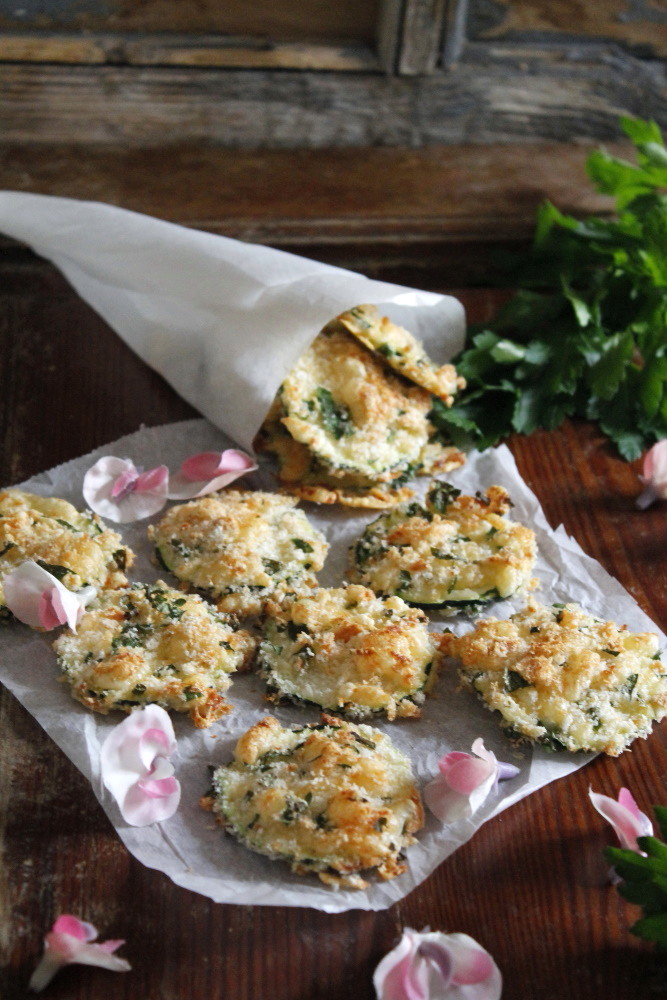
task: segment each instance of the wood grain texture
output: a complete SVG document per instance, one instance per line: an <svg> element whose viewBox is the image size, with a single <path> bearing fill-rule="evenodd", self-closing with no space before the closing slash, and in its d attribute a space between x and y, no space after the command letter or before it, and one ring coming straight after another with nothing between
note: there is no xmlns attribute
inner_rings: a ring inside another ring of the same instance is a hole
<svg viewBox="0 0 667 1000"><path fill-rule="evenodd" d="M389 279L421 286L440 282L488 284L507 256L532 238L538 204L547 199L578 217L609 211L610 200L596 194L585 181L584 163L589 145L550 144L546 145L433 147L421 149L370 149L237 151L185 145L173 146L166 157L164 148L132 149L116 146L88 146L84 156L76 145L0 145L0 188L102 201L192 227L279 247L307 255L314 251L320 258L375 275L379 266ZM609 149L626 156L626 145L610 144Z"/></svg>
<svg viewBox="0 0 667 1000"><path fill-rule="evenodd" d="M566 37L582 44L591 39L612 39L637 51L649 52L658 57L667 55L667 7L662 0L605 0L592 3L587 0L469 0L469 38L538 38L555 40L559 37Z"/></svg>
<svg viewBox="0 0 667 1000"><path fill-rule="evenodd" d="M530 796L489 823L409 897L382 913L353 911L333 916L309 910L218 905L176 886L159 873L144 868L128 855L81 776L11 695L0 694L0 835L3 865L0 880L0 994L4 1000L19 1000L41 951L43 933L59 912L76 912L97 924L104 936L128 938L123 951L134 971L122 976L76 966L62 972L48 988L52 1000L135 1000L176 1000L203 996L216 1000L373 1000L372 970L406 926L465 931L480 940L495 956L505 976L504 1000L634 1000L648 995L649 948L632 937L627 928L637 912L609 885L602 850L612 837L587 800L588 785L613 795L622 783L633 789L642 810L667 801L667 725L657 727L649 740L615 760L599 758L581 771ZM186 418L194 412L128 349L76 295L52 267L26 253L6 250L0 261L0 442L0 483L10 484L145 425ZM556 431L510 441L522 475L537 494L552 525L563 523L590 554L617 576L655 621L667 627L665 505L657 505L640 514L633 505L640 488L636 468L616 458L593 427L569 424ZM485 318L499 302L499 292L458 289L472 320Z"/></svg>
<svg viewBox="0 0 667 1000"><path fill-rule="evenodd" d="M7 30L24 28L50 33L60 30L74 30L80 32L129 32L139 35L143 33L182 32L194 35L212 33L290 41L373 41L381 0L339 0L335 3L323 3L319 0L254 0L251 6L242 0L198 0L194 3L185 3L181 0L42 0L21 5L3 4L0 10L0 27Z"/></svg>
<svg viewBox="0 0 667 1000"><path fill-rule="evenodd" d="M667 125L667 93L665 67L661 61L641 60L613 46L592 46L583 53L566 47L475 43L467 46L455 72L412 78L356 73L230 70L201 68L194 72L186 67L70 66L0 63L0 133L6 143L122 144L134 148L197 142L234 149L444 145L617 139L619 114L650 118Z"/></svg>
<svg viewBox="0 0 667 1000"><path fill-rule="evenodd" d="M255 38L206 34L157 33L143 34L111 33L15 32L0 33L0 62L41 63L80 65L170 66L260 69L282 69L372 72L380 67L373 46L355 42L332 44L309 42L280 42L260 37Z"/></svg>

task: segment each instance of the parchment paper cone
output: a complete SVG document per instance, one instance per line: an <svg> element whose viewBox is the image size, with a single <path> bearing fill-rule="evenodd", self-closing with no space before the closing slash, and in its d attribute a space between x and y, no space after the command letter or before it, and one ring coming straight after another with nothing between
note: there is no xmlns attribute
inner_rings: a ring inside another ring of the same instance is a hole
<svg viewBox="0 0 667 1000"><path fill-rule="evenodd" d="M0 230L52 261L80 294L137 354L164 377L179 394L240 445L249 449L285 374L327 321L346 309L362 303L376 304L421 339L435 362L448 361L462 345L465 321L462 305L454 298L368 279L362 275L274 249L195 230L104 204L50 196L0 191Z"/></svg>

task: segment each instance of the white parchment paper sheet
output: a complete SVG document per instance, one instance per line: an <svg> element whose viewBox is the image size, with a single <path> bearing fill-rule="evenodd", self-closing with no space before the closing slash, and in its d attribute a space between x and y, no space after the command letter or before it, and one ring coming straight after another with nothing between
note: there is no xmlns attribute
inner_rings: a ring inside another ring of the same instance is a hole
<svg viewBox="0 0 667 1000"><path fill-rule="evenodd" d="M440 364L449 359L463 346L465 319L461 303L454 298L369 279L362 275L268 247L202 232L104 204L50 196L0 191L0 231L30 245L37 253L53 261L79 293L134 350L204 416L242 446L249 448L282 380L321 328L340 312L363 303L374 303L423 341L431 357Z"/></svg>
<svg viewBox="0 0 667 1000"><path fill-rule="evenodd" d="M411 759L420 786L437 774L437 759L449 749L469 750L477 735L502 759L514 761L521 769L518 778L500 784L499 791L473 818L445 828L430 816L417 844L408 849L409 871L392 881L372 883L366 891L332 891L313 877L292 876L285 865L252 853L223 833L197 804L208 785L208 766L228 762L239 734L267 713L262 684L255 675L236 678L228 695L234 710L206 731L196 730L186 718L174 716L179 752L174 764L184 792L178 813L163 824L141 829L127 827L100 780L98 751L110 728L122 718L97 716L73 701L65 685L60 684L50 636L38 634L16 622L0 630L0 678L84 774L130 852L144 864L166 873L174 882L219 902L314 907L331 913L353 908L384 909L408 894L488 819L548 782L565 776L586 763L588 757L550 754L537 748L516 755L492 716L470 693L457 692L454 672L442 675L420 719L378 724ZM468 464L448 477L458 488L470 493L497 483L508 490L514 502L513 517L532 526L537 534L540 555L536 573L542 585L538 595L544 602L574 600L590 612L628 624L632 629L658 631L625 590L560 529L550 530L535 496L520 478L510 451L503 446L470 456ZM176 469L185 456L201 450L220 449L232 443L205 421L196 420L140 431L96 452L46 472L22 485L35 492L63 497L82 507L81 484L86 469L103 453L127 457L148 468L163 462ZM376 514L309 506L306 513L327 536L332 548L320 578L323 585L340 585L345 569L347 547ZM121 527L124 539L138 555L130 576L137 580L154 580L159 574L151 563L145 521ZM271 706L270 711L284 724L317 721L317 710ZM269 489L276 486L268 465L244 481L250 486ZM505 618L523 604L521 600L496 604L490 612ZM471 627L465 620L453 623L458 631ZM434 629L442 628L443 620L434 620Z"/></svg>

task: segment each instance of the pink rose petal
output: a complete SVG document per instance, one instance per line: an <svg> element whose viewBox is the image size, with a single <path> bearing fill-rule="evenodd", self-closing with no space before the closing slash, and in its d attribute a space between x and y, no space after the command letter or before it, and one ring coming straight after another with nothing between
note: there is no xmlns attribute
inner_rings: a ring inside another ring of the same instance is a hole
<svg viewBox="0 0 667 1000"><path fill-rule="evenodd" d="M447 782L452 790L468 797L474 791L496 771L492 762L468 756L465 760L458 761L448 771L446 775Z"/></svg>
<svg viewBox="0 0 667 1000"><path fill-rule="evenodd" d="M162 465L143 473L138 470L132 461L111 456L105 456L97 461L85 474L83 482L83 495L89 507L99 515L117 523L127 523L148 517L158 512L164 505L167 499L169 475L167 467Z"/></svg>
<svg viewBox="0 0 667 1000"><path fill-rule="evenodd" d="M636 504L640 509L645 509L657 500L667 500L667 439L663 439L651 447L645 456L643 464L643 474L639 477L645 485L645 489L637 499Z"/></svg>
<svg viewBox="0 0 667 1000"><path fill-rule="evenodd" d="M473 755L459 751L452 751L443 756L438 763L440 774L425 786L423 793L425 802L432 813L444 823L452 823L471 816L497 787L498 781L514 777L519 773L518 768L498 761L493 753L485 748L482 738L478 738L472 745Z"/></svg>
<svg viewBox="0 0 667 1000"><path fill-rule="evenodd" d="M59 970L67 964L81 964L98 967L113 971L129 971L131 967L127 961L112 953L124 944L124 940L112 940L93 944L98 932L94 926L70 915L62 915L54 924L50 932L46 935L44 954L29 982L29 989L36 992L44 989Z"/></svg>
<svg viewBox="0 0 667 1000"><path fill-rule="evenodd" d="M87 587L78 592L71 591L45 569L32 560L27 560L4 577L3 586L5 603L14 616L20 621L35 629L51 629L67 623L74 632L86 605L95 597L95 588Z"/></svg>
<svg viewBox="0 0 667 1000"><path fill-rule="evenodd" d="M194 455L184 461L179 472L172 476L169 489L169 498L181 500L202 496L224 488L244 474L255 470L258 466L248 454L236 449L228 449L222 452L205 452Z"/></svg>
<svg viewBox="0 0 667 1000"><path fill-rule="evenodd" d="M94 941L98 933L94 925L83 921L73 915L64 914L57 919L52 928L52 933L63 933L83 941Z"/></svg>
<svg viewBox="0 0 667 1000"><path fill-rule="evenodd" d="M111 489L111 497L117 500L123 497L129 493L139 478L139 472L133 465L125 469L113 482Z"/></svg>
<svg viewBox="0 0 667 1000"><path fill-rule="evenodd" d="M159 706L149 705L133 712L110 732L101 749L101 771L103 783L114 797L126 822L134 826L142 826L165 820L174 814L179 804L181 791L180 784L173 776L173 767L166 757L177 749L173 726L167 712Z"/></svg>
<svg viewBox="0 0 667 1000"><path fill-rule="evenodd" d="M376 968L373 980L378 1000L500 1000L502 989L502 977L493 959L475 940L464 934L445 934L426 930L420 933L406 927L398 945L383 958Z"/></svg>
<svg viewBox="0 0 667 1000"><path fill-rule="evenodd" d="M648 816L641 812L628 789L622 788L617 801L610 797L594 792L589 787L589 797L595 809L613 828L622 847L642 854L637 842L637 836L651 836L653 832L653 826Z"/></svg>

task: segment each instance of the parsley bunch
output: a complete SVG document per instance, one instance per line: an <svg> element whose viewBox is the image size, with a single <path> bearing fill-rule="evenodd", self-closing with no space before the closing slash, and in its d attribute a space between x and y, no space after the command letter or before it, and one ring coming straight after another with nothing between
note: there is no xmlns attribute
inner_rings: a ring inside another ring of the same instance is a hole
<svg viewBox="0 0 667 1000"><path fill-rule="evenodd" d="M628 461L636 458L655 441L667 436L667 151L656 123L624 118L620 125L635 147L636 165L597 149L587 157L586 170L597 190L615 198L615 217L579 221L546 202L539 210L533 246L510 280L519 291L488 324L471 328L468 346L453 360L468 385L450 409L435 399L431 418L443 436L461 447L487 448L512 432L527 434L538 428L555 429L567 416L596 421Z"/></svg>
<svg viewBox="0 0 667 1000"><path fill-rule="evenodd" d="M661 953L667 949L667 842L667 807L654 806L654 811L663 841L654 836L637 837L637 844L646 856L641 855L632 850L610 847L605 849L605 856L611 862L622 881L618 886L618 893L629 902L639 905L643 911L643 916L630 927L631 932L643 940L655 943ZM662 964L659 980L655 985L667 990L667 974Z"/></svg>

